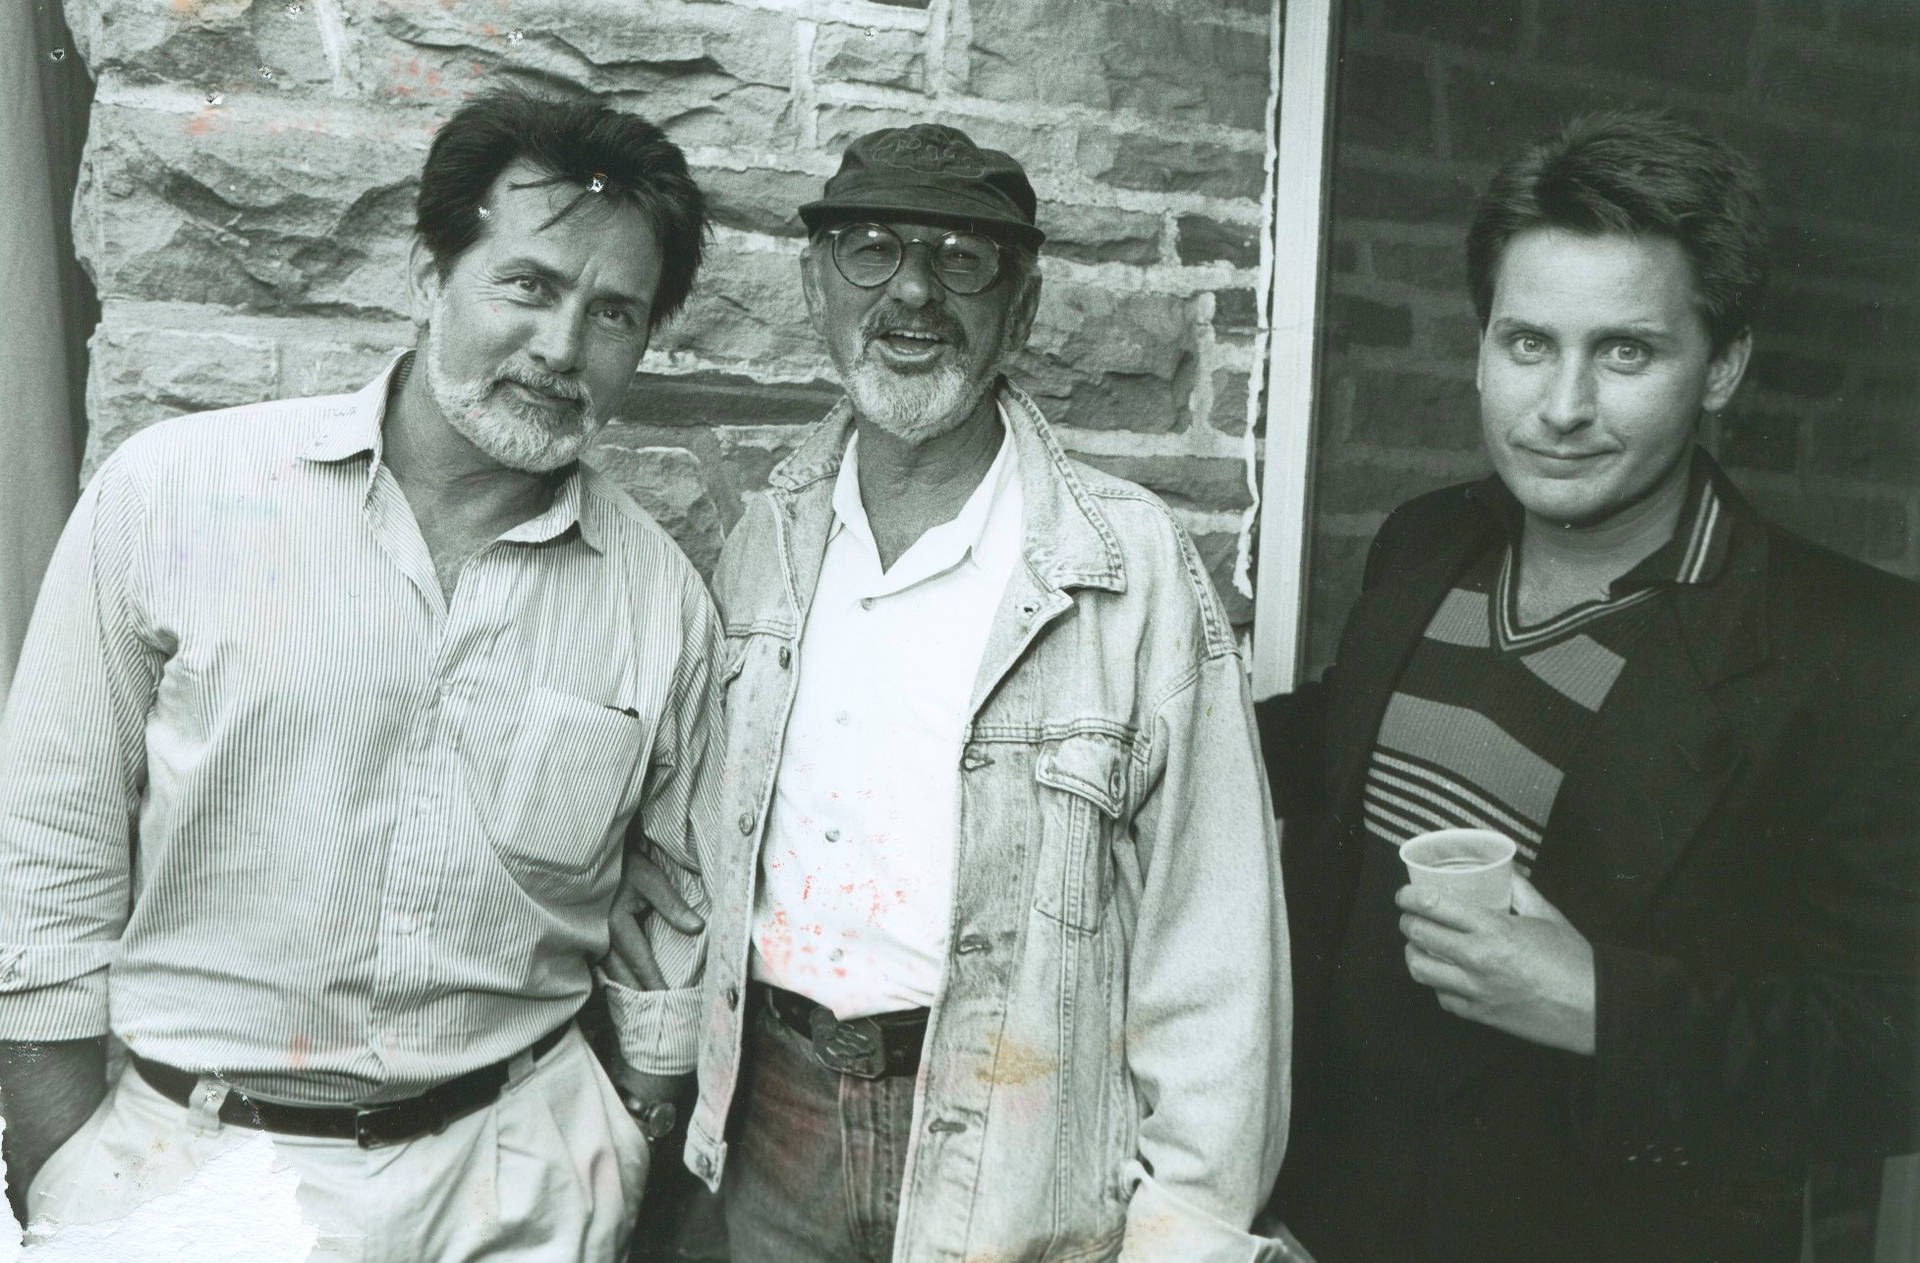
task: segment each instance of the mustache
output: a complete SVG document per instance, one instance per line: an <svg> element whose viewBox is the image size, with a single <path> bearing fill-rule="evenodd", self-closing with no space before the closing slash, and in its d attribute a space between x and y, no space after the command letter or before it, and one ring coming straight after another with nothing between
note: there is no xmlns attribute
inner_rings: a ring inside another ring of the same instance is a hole
<svg viewBox="0 0 1920 1263"><path fill-rule="evenodd" d="M968 348L965 329L956 319L937 310L926 309L914 310L890 301L873 309L862 319L859 331L863 345L892 332L933 333L960 350Z"/></svg>
<svg viewBox="0 0 1920 1263"><path fill-rule="evenodd" d="M532 366L509 363L499 370L496 380L513 382L535 391L580 404L589 412L594 411L594 404L589 390L584 384L557 376Z"/></svg>

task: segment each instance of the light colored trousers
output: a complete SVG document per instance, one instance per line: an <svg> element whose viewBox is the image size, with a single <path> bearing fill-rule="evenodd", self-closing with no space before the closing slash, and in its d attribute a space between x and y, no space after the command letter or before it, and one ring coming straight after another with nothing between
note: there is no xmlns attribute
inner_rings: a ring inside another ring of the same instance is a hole
<svg viewBox="0 0 1920 1263"><path fill-rule="evenodd" d="M550 1263L605 1263L624 1258L648 1168L648 1147L581 1035L573 1029L537 1064L524 1052L511 1063L508 1082L494 1104L452 1122L442 1133L364 1150L352 1141L264 1133L232 1126L159 1095L129 1066L79 1132L53 1155L29 1188L30 1241L45 1239L49 1260L87 1242L126 1258L160 1257L160 1238L179 1232L202 1233L188 1258L213 1257L218 1240L282 1241L288 1249L244 1256L331 1263Z"/></svg>

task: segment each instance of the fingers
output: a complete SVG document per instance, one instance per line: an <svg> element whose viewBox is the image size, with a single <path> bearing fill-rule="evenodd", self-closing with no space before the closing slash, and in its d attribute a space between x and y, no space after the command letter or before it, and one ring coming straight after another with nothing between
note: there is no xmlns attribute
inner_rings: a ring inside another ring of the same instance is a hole
<svg viewBox="0 0 1920 1263"><path fill-rule="evenodd" d="M1432 988L1444 997L1451 996L1466 1000L1476 999L1481 991L1475 978L1453 963L1431 954L1410 942L1403 951L1410 977L1418 984Z"/></svg>
<svg viewBox="0 0 1920 1263"><path fill-rule="evenodd" d="M1400 888L1395 895L1396 905L1403 911L1459 932L1470 932L1481 927L1489 915L1484 910L1443 898L1432 891L1409 884Z"/></svg>
<svg viewBox="0 0 1920 1263"><path fill-rule="evenodd" d="M627 855L626 885L657 914L675 928L687 934L699 934L704 928L704 919L685 902L666 869L645 852L635 849Z"/></svg>
<svg viewBox="0 0 1920 1263"><path fill-rule="evenodd" d="M1542 919L1562 925L1570 924L1556 907L1547 901L1527 879L1516 872L1512 878L1513 908L1517 915Z"/></svg>
<svg viewBox="0 0 1920 1263"><path fill-rule="evenodd" d="M605 966L609 976L622 985L648 990L665 990L668 985L642 927L629 917L616 914L610 924L612 947Z"/></svg>

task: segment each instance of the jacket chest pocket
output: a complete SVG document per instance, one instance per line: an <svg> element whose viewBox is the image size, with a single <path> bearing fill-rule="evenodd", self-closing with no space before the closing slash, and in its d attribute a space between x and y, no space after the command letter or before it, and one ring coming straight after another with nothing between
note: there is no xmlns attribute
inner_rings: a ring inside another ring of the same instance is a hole
<svg viewBox="0 0 1920 1263"><path fill-rule="evenodd" d="M640 718L618 709L542 687L528 692L497 799L494 845L504 865L519 878L588 876L618 850L609 843L612 824L621 813L646 741L648 725Z"/></svg>
<svg viewBox="0 0 1920 1263"><path fill-rule="evenodd" d="M1034 906L1040 913L1072 930L1088 934L1100 928L1112 886L1111 843L1125 806L1127 754L1119 739L1082 733L1042 748L1035 765L1041 834L1035 860Z"/></svg>

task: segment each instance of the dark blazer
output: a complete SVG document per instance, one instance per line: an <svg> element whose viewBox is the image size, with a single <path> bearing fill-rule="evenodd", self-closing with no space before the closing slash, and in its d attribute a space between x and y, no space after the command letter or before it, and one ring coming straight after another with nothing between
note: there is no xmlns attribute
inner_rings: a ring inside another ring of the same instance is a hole
<svg viewBox="0 0 1920 1263"><path fill-rule="evenodd" d="M1673 587L1619 679L1554 803L1533 882L1595 945L1598 1049L1591 1058L1543 1048L1447 1014L1404 973L1395 910L1355 899L1365 839L1360 810L1368 755L1395 681L1440 600L1471 559L1500 539L1497 516L1462 486L1421 497L1393 513L1376 538L1335 662L1321 682L1259 707L1277 808L1287 820L1283 856L1296 974L1294 1131L1277 1195L1281 1215L1322 1263L1362 1260L1797 1260L1802 1180L1815 1157L1916 1148L1916 983L1920 937L1920 589L1814 546L1764 522L1708 462L1733 526L1725 567L1711 584Z"/></svg>

